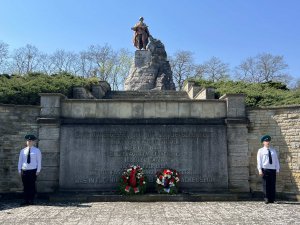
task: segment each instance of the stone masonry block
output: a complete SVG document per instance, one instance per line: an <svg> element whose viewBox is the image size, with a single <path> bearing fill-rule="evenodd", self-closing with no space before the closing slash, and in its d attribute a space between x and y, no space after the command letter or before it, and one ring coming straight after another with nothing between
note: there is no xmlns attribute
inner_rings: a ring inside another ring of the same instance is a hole
<svg viewBox="0 0 300 225"><path fill-rule="evenodd" d="M143 118L144 116L144 107L143 103L132 103L132 117L135 118Z"/></svg>
<svg viewBox="0 0 300 225"><path fill-rule="evenodd" d="M196 118L201 118L203 113L203 104L200 102L192 102L191 105L191 117Z"/></svg>
<svg viewBox="0 0 300 225"><path fill-rule="evenodd" d="M156 114L155 102L145 102L144 105L144 118L155 118L156 116L155 112Z"/></svg>
<svg viewBox="0 0 300 225"><path fill-rule="evenodd" d="M111 118L119 118L120 116L120 103L118 102L109 102L108 105L108 117Z"/></svg>
<svg viewBox="0 0 300 225"><path fill-rule="evenodd" d="M44 117L58 117L60 116L61 108L59 107L45 107L41 108L41 116Z"/></svg>
<svg viewBox="0 0 300 225"><path fill-rule="evenodd" d="M240 155L232 155L234 156L230 156L228 160L229 166L230 167L237 167L248 166L249 164L249 157L246 155L238 156Z"/></svg>
<svg viewBox="0 0 300 225"><path fill-rule="evenodd" d="M64 96L60 94L41 94L41 107L45 107L49 108L54 107L60 107L61 103L60 105L61 100Z"/></svg>
<svg viewBox="0 0 300 225"><path fill-rule="evenodd" d="M119 118L131 118L132 116L132 104L128 102L123 102L119 103L119 109L120 107L119 114Z"/></svg>
<svg viewBox="0 0 300 225"><path fill-rule="evenodd" d="M190 117L191 113L191 104L187 102L179 102L178 105L178 114L180 118L189 117Z"/></svg>
<svg viewBox="0 0 300 225"><path fill-rule="evenodd" d="M42 162L43 168L46 167L50 166L51 167L58 167L59 165L59 152L49 152L51 153L47 152L43 152L42 150Z"/></svg>
<svg viewBox="0 0 300 225"><path fill-rule="evenodd" d="M232 192L249 192L250 189L248 179L246 180L242 180L236 179L238 180L229 180L229 190Z"/></svg>
<svg viewBox="0 0 300 225"><path fill-rule="evenodd" d="M50 153L59 152L59 140L51 140L47 139L43 139L38 142L38 147L41 149L42 153L46 152Z"/></svg>
<svg viewBox="0 0 300 225"><path fill-rule="evenodd" d="M109 113L108 115L109 112L108 107L109 103L107 102L97 102L96 107L95 117L98 118L102 118L109 117Z"/></svg>
<svg viewBox="0 0 300 225"><path fill-rule="evenodd" d="M95 98L100 99L104 97L106 93L107 92L103 89L101 85L93 85L92 88L92 94Z"/></svg>
<svg viewBox="0 0 300 225"><path fill-rule="evenodd" d="M167 103L165 102L156 102L155 105L155 114L156 118L166 118L168 114L167 113Z"/></svg>
<svg viewBox="0 0 300 225"><path fill-rule="evenodd" d="M225 99L227 102L227 116L230 117L245 117L245 95L243 94L228 94L221 96L220 99Z"/></svg>
<svg viewBox="0 0 300 225"><path fill-rule="evenodd" d="M83 114L84 118L91 118L95 117L96 111L96 104L94 103L85 103L83 106Z"/></svg>
<svg viewBox="0 0 300 225"><path fill-rule="evenodd" d="M179 107L177 102L167 102L167 117L172 118L178 118L179 114L178 116L179 112Z"/></svg>
<svg viewBox="0 0 300 225"><path fill-rule="evenodd" d="M220 104L218 101L218 105L216 102L213 106L214 107L215 117L217 118L225 118L226 116L226 104L227 103L223 102Z"/></svg>
<svg viewBox="0 0 300 225"><path fill-rule="evenodd" d="M61 109L61 113L62 117L68 118L66 117L72 117L72 104L73 103L69 102L66 101L62 103Z"/></svg>
<svg viewBox="0 0 300 225"><path fill-rule="evenodd" d="M53 192L57 190L59 185L58 182L58 180L48 181L41 181L37 180L37 191L41 193L49 193Z"/></svg>
<svg viewBox="0 0 300 225"><path fill-rule="evenodd" d="M85 117L84 106L85 103L81 102L72 102L72 106L71 117L74 118L83 118Z"/></svg>
<svg viewBox="0 0 300 225"><path fill-rule="evenodd" d="M200 117L207 118L213 118L215 117L214 104L215 103L208 102L204 102L202 106L203 106L202 112L202 116Z"/></svg>
<svg viewBox="0 0 300 225"><path fill-rule="evenodd" d="M57 181L59 178L59 169L60 168L56 167L43 166L43 167L39 176L38 175L38 180L41 181Z"/></svg>
<svg viewBox="0 0 300 225"><path fill-rule="evenodd" d="M44 125L39 128L39 137L37 137L41 140L45 140L43 139L50 140L58 140L60 131L59 127L51 126L46 126Z"/></svg>

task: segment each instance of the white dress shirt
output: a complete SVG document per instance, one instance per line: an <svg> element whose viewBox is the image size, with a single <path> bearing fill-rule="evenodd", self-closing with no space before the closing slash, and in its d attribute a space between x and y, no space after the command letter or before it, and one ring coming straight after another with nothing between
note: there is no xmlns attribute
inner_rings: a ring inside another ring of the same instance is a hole
<svg viewBox="0 0 300 225"><path fill-rule="evenodd" d="M276 151L273 148L269 147L270 148L263 147L258 150L257 157L257 167L260 173L261 171L262 173L262 169L276 169L277 172L279 172L280 167L279 162ZM272 159L272 164L269 163L269 156L268 149L270 150Z"/></svg>
<svg viewBox="0 0 300 225"><path fill-rule="evenodd" d="M29 165L27 162L27 158L29 150L29 147L26 147L20 151L18 166L18 172L21 173L21 170L28 170L37 169L38 174L41 170L41 151L37 148L33 146L30 149L30 160L31 158Z"/></svg>

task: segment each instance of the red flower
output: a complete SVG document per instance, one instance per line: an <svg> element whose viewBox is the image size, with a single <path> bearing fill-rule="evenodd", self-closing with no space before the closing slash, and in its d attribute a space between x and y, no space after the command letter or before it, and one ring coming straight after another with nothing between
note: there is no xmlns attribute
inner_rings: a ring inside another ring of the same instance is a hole
<svg viewBox="0 0 300 225"><path fill-rule="evenodd" d="M138 193L139 192L139 188L137 187L134 188L134 193Z"/></svg>
<svg viewBox="0 0 300 225"><path fill-rule="evenodd" d="M136 182L137 184L136 179L136 170L133 169L130 173L130 177L129 182L131 186L132 187L136 187Z"/></svg>
<svg viewBox="0 0 300 225"><path fill-rule="evenodd" d="M125 189L126 192L129 192L130 190L130 186L126 186Z"/></svg>

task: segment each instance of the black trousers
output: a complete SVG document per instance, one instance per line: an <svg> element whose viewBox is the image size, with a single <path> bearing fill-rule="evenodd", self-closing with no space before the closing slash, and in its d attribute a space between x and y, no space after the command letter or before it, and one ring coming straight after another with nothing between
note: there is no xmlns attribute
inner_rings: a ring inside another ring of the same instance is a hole
<svg viewBox="0 0 300 225"><path fill-rule="evenodd" d="M263 173L263 178L262 176L263 182L263 187L264 197L267 201L272 202L276 201L275 200L276 188L276 170L274 169L262 169Z"/></svg>
<svg viewBox="0 0 300 225"><path fill-rule="evenodd" d="M22 170L22 174L21 174L24 190L24 199L27 203L29 202L33 202L36 191L36 183L35 185L36 179L36 173L37 169L32 169L34 170Z"/></svg>

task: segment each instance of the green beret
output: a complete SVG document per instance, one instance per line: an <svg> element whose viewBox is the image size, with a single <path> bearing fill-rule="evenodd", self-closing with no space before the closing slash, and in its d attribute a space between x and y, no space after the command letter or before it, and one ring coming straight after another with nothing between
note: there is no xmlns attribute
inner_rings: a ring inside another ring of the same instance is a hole
<svg viewBox="0 0 300 225"><path fill-rule="evenodd" d="M267 141L271 141L271 137L269 135L265 135L261 137L261 142Z"/></svg>
<svg viewBox="0 0 300 225"><path fill-rule="evenodd" d="M33 141L37 139L35 136L36 135L31 134L27 134L25 137L26 140L32 140Z"/></svg>

